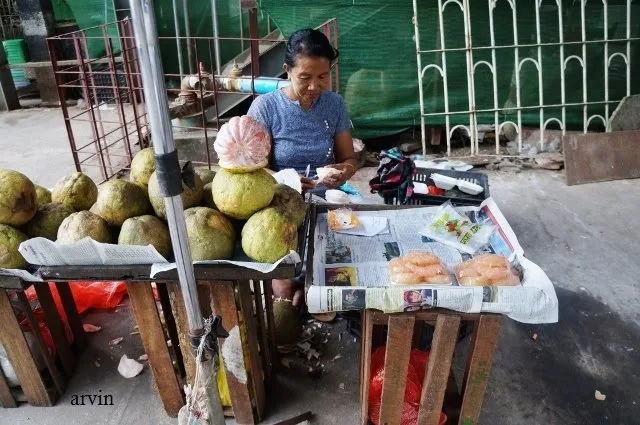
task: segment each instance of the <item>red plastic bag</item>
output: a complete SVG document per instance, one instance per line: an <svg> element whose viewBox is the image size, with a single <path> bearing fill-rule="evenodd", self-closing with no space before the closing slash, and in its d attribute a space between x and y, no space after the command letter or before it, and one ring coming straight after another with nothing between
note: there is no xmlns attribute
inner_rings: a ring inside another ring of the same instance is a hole
<svg viewBox="0 0 640 425"><path fill-rule="evenodd" d="M125 282L120 281L118 282L70 282L70 288L79 314L81 315L91 308L107 309L114 308L120 303L126 294L126 286ZM32 286L24 292L31 306L41 334L48 349L51 355L55 357L56 352L54 342L44 318L44 314L40 306L37 302L37 296L34 287ZM63 324L68 341L73 343L73 336L60 298L56 287L54 283L50 281L49 285L59 316ZM25 331L33 331L25 316L20 322L21 328Z"/></svg>
<svg viewBox="0 0 640 425"><path fill-rule="evenodd" d="M416 425L418 417L422 386L429 358L429 352L413 349L410 354L404 400L400 425ZM381 346L372 354L370 366L369 401L369 418L374 425L379 425L379 420L383 382L384 380L384 365L386 350L386 346ZM442 414L440 424L446 424L446 415Z"/></svg>
<svg viewBox="0 0 640 425"><path fill-rule="evenodd" d="M114 308L121 303L127 292L126 287L126 283L122 281L94 282L80 282L76 281L69 284L79 314L81 315L91 308L104 309L110 309ZM60 309L61 304L56 290L53 297Z"/></svg>

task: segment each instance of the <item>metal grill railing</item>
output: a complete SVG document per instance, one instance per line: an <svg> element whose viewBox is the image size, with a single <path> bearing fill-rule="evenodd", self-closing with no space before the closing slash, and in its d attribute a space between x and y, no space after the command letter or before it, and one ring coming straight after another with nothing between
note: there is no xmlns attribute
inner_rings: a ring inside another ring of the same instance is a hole
<svg viewBox="0 0 640 425"><path fill-rule="evenodd" d="M540 148L544 148L544 133L552 123L557 124L564 134L567 130L567 107L582 107L582 131L586 134L597 119L607 131L610 126L611 112L624 96L612 96L610 89L610 68L614 60L622 60L626 68L626 96L631 95L631 45L640 41L639 37L632 37L632 25L640 25L639 19L632 19L632 0L626 0L626 19L625 38L609 38L609 0L601 0L588 2L602 4L603 38L587 39L586 0L578 0L570 5L580 7L581 40L577 41L564 41L565 28L563 0L534 0L535 17L536 43L520 43L518 31L518 5L525 1L531 4L531 0L487 0L490 43L487 47L475 44L472 32L471 0L437 0L438 26L438 48L421 50L418 0L413 0L414 15L413 19L417 57L423 153L426 153L426 132L425 117L443 117L445 122L448 155L451 155L451 142L455 131L465 131L470 140L470 155L479 154L479 125L484 124L493 125L497 137L507 124L516 127L518 150L522 150L523 112L539 111ZM604 88L604 99L594 99L589 89L589 81L595 81L594 75L587 75L587 46L600 44L604 48L602 74L597 76ZM427 111L425 105L424 90L424 79L427 71L436 71L443 87L444 111ZM496 44L496 23L494 17L495 5L507 3L512 10L513 43ZM444 15L446 8L460 8L460 22L464 31L465 47L449 47L444 22ZM523 105L521 99L522 87L521 74L523 66L530 62L538 72L538 105ZM450 106L449 91L449 77L454 73L466 73L468 93L468 109L455 109ZM479 67L486 67L492 76L493 104L492 108L477 108L476 73ZM582 69L582 99L578 102L568 102L565 77L568 64L574 60ZM546 23L541 21L540 13L543 3L557 7L558 41L546 42L542 40L541 31ZM561 102L545 103L543 73L559 73ZM514 78L515 82L515 105L499 105L498 80L504 77ZM501 73L496 60L496 52L506 48L514 53L513 75ZM552 69L543 68L543 51L546 47L559 49L558 65ZM466 56L466 66L463 70L447 68L447 56L455 52L464 52ZM451 125L451 117L455 116L468 115L468 124ZM581 54L566 55L566 46L581 46ZM589 114L589 106L604 106L604 114ZM491 52L491 59L475 61L475 56L483 52ZM479 122L479 114L493 114L493 122ZM495 153L500 154L500 139L495 137ZM515 115L515 121L501 119L501 115ZM436 59L429 63L423 64L425 55ZM528 56L522 51L534 51L534 55ZM615 52L610 51L613 44L617 47Z"/></svg>
<svg viewBox="0 0 640 425"><path fill-rule="evenodd" d="M132 158L139 150L148 146L152 139L149 130L133 30L130 19L126 19L49 38L49 49L71 150L77 171L85 172L97 181L101 182L121 175L129 170ZM255 80L278 80L278 78L262 76L260 70L261 54L286 41L277 30L259 39L254 29L251 37L159 37L160 50L180 44L186 46L185 57L190 59L194 73L187 76L177 73L165 73L165 78L173 84L167 90L175 139L182 159L209 166L216 162L212 146L218 130L225 121L224 113L235 111L228 105L237 105L246 99L257 96ZM205 69L204 62L216 66L216 46L226 42L245 43L250 48L237 56L235 64L245 71L236 79L250 82L249 91L234 90L219 82L229 78L231 63L222 68L223 75ZM336 47L339 35L337 19L332 19L316 27L324 32ZM339 91L339 60L332 67L331 82L333 91ZM189 88L182 87L181 82L192 79L201 83ZM70 99L83 99L81 108L70 106ZM282 73L283 56L278 64Z"/></svg>

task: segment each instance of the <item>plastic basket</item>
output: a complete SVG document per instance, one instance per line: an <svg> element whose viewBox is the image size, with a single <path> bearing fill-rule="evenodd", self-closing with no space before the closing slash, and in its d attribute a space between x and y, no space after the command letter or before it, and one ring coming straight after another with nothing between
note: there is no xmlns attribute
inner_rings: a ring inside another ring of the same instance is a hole
<svg viewBox="0 0 640 425"><path fill-rule="evenodd" d="M477 195L471 195L460 191L457 187L451 190L446 191L444 196L415 194L406 203L410 205L440 205L449 200L456 206L478 206L486 199L490 196L488 176L484 174L475 172L448 170L442 170L426 168L417 168L414 182L418 182L430 185L435 185L429 176L433 173L437 173L458 179L462 179L482 186L484 191ZM399 204L397 197L391 196L384 197L385 204L392 205Z"/></svg>

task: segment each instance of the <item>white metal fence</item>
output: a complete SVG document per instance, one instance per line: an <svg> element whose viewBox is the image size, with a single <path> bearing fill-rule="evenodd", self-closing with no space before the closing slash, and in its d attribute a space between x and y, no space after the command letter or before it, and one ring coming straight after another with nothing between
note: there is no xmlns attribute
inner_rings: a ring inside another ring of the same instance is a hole
<svg viewBox="0 0 640 425"><path fill-rule="evenodd" d="M495 153L500 154L499 137L505 125L512 124L517 132L518 149L522 150L523 113L537 111L539 116L540 145L544 144L544 132L554 122L564 133L567 129L567 108L582 107L582 131L587 132L595 121L599 121L605 129L609 129L609 121L616 104L624 97L631 94L632 43L640 41L640 37L632 37L632 25L640 26L640 16L632 17L632 0L626 0L626 25L624 37L610 38L609 11L611 0L589 0L591 12L594 4L599 5L598 16L586 16L587 0L564 0L565 8L562 0L487 0L489 45L483 46L475 44L472 32L471 0L437 0L438 28L420 28L418 0L413 0L415 38L417 61L423 151L426 151L425 119L431 117L443 117L446 129L447 153L451 156L451 141L455 130L463 130L471 140L471 156L479 153L479 124L490 124L496 129ZM537 69L538 82L538 105L523 105L521 98L522 88L521 74L523 66L529 62ZM533 4L536 34L534 43L521 43L518 30L518 4L522 5L526 2L528 7ZM436 72L443 90L437 96L443 96L444 110L433 111L425 106L424 87L427 72ZM493 106L489 108L477 108L476 74L481 67L488 69L492 78ZM455 108L451 106L449 80L453 73L466 73L468 108ZM567 83L565 79L568 64L574 60L582 69L582 99L578 101L567 101ZM449 9L458 9L459 25L464 31L464 47L449 47L444 20L446 10L448 19L456 15ZM568 6L580 8L581 40L565 41L565 10ZM542 22L540 12L544 2L545 7L557 7L557 40L545 41L541 35L541 29L549 23ZM622 60L626 69L626 90L617 96L611 95L609 73L613 62ZM548 102L544 95L545 89L543 75L548 72L559 74L560 84L560 102ZM499 103L499 78L513 79L515 86L515 104ZM495 53L507 48L513 53L512 73L500 72ZM498 3L501 7L506 4L511 7L511 23L495 23L494 12ZM466 53L466 67L457 69L447 68L447 56L456 53ZM552 69L543 66L543 50L547 48L559 49L557 64ZM421 50L420 37L426 31L438 37L436 49ZM599 37L587 37L588 21L593 22L594 17L600 19L604 30ZM496 34L508 27L513 27L512 43L496 44ZM602 60L601 75L587 75L587 60ZM587 56L587 47L595 44L601 45L603 49L602 59ZM604 98L595 99L589 85L596 81L604 86ZM468 124L452 124L452 116L468 115ZM581 54L566 54L565 50L572 49L576 46L581 47ZM494 119L479 123L479 113L486 117L488 112ZM591 114L589 110L593 106L600 106L604 113ZM476 60L475 56L485 56L490 53L490 60ZM621 7L619 0L615 7Z"/></svg>

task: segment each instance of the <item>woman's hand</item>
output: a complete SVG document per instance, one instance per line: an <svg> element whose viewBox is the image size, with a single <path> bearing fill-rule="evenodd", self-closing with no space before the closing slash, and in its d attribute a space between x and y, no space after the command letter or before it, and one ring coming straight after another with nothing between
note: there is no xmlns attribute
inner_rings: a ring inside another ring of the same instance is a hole
<svg viewBox="0 0 640 425"><path fill-rule="evenodd" d="M341 163L329 165L326 167L335 169L341 172L340 173L336 173L326 177L322 183L326 186L332 189L337 188L341 186L350 178L355 174L355 168L352 164L348 163Z"/></svg>
<svg viewBox="0 0 640 425"><path fill-rule="evenodd" d="M300 179L302 187L303 192L307 192L314 189L316 186L316 182L315 182L307 177L301 176Z"/></svg>

